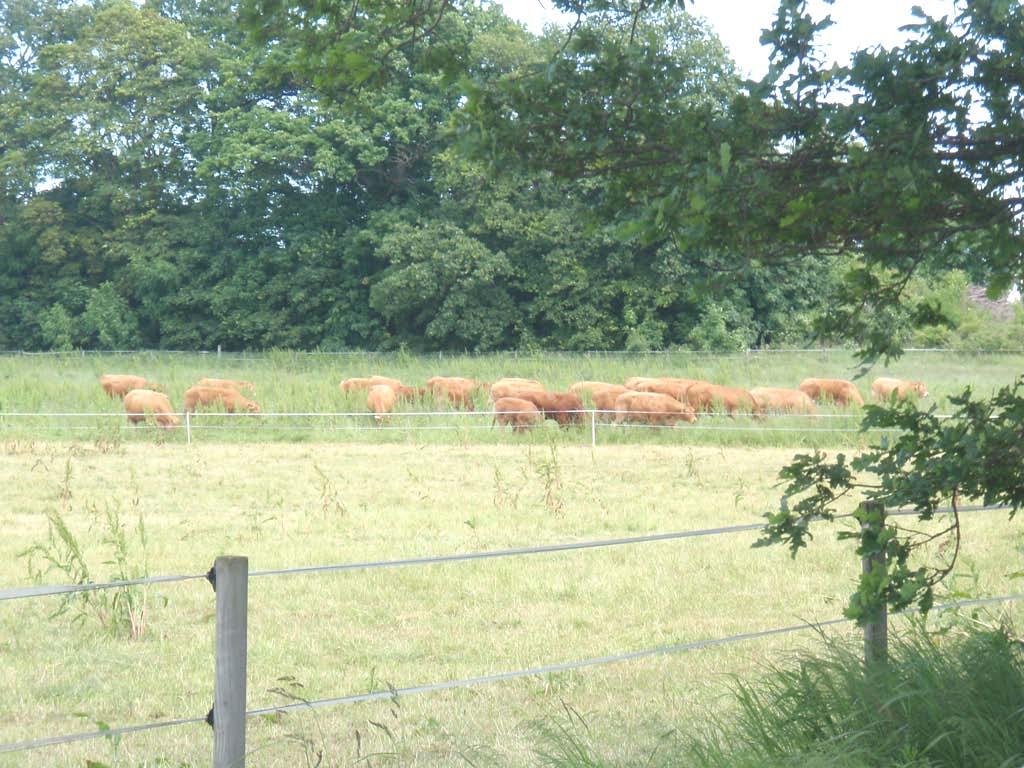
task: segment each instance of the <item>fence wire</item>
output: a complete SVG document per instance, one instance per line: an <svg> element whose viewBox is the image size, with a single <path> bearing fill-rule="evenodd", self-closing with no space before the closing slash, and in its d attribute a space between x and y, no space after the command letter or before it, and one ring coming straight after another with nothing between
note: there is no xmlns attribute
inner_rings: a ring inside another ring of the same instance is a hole
<svg viewBox="0 0 1024 768"><path fill-rule="evenodd" d="M745 641L850 623L850 619L837 618L823 621L742 633L722 638L684 642L640 650L534 667L513 671L407 687L320 699L255 709L246 711L246 717L264 716L341 705L389 699L401 696L478 686L527 677L564 672L585 668L732 644ZM126 726L5 744L0 744L0 753L24 751L81 741L120 736L150 730L160 729L208 721L205 716L178 719L139 725ZM1024 593L1003 596L959 601L932 607L933 612L1024 600ZM912 613L908 610L893 615L902 616Z"/></svg>
<svg viewBox="0 0 1024 768"><path fill-rule="evenodd" d="M145 577L135 579L106 582L92 582L80 584L56 585L44 585L16 588L11 588L0 590L0 602L4 601L102 590L144 585L179 582L208 578L204 573L200 575L168 575Z"/></svg>
<svg viewBox="0 0 1024 768"><path fill-rule="evenodd" d="M249 577L296 575L403 567L489 559L629 545L764 530L766 526L762 522L720 527L607 539L519 547L496 550L384 560L249 571ZM0 590L0 602L70 593L121 588L131 586L178 582L208 578L207 574L165 575L118 581L63 585L43 585ZM956 508L958 513L998 511L1011 511L1014 507L998 505L970 505ZM919 510L890 508L885 510L888 516L906 516L919 514ZM952 506L933 509L934 514L953 513ZM853 518L852 513L834 516L838 519Z"/></svg>
<svg viewBox="0 0 1024 768"><path fill-rule="evenodd" d="M206 716L177 719L145 724L107 728L102 730L63 735L46 738L4 744L0 744L0 753L25 751L83 741L93 740L103 738L113 738L136 733L185 725L206 722Z"/></svg>

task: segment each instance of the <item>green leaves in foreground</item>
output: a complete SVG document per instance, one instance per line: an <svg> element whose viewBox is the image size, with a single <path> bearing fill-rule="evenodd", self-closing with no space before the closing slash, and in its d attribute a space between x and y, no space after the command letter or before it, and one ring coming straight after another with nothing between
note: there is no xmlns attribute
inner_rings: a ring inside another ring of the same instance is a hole
<svg viewBox="0 0 1024 768"><path fill-rule="evenodd" d="M1002 388L989 400L977 400L970 389L949 399L954 408L951 415L938 415L936 405L923 412L910 402L894 402L888 406L866 406L862 429L890 429L897 435L849 461L843 453L830 460L827 454L799 455L779 473L787 484L778 512L769 513L765 535L755 546L784 543L794 557L813 538L810 528L815 521L834 521L839 515L839 502L855 495L866 501L852 516L861 523L858 531L841 531L837 537L857 539L859 557L882 556L886 562L863 574L845 614L863 624L886 605L898 611L915 604L924 612L932 606L934 586L951 572L959 552L960 534L958 507L963 499L979 500L987 505L1007 505L1011 519L1024 504L1024 376L1010 386ZM907 529L880 514L882 508L910 508L916 510L918 521L931 521L946 504L953 509L948 526L929 532ZM919 555L925 546L937 541L947 546L939 547L938 561L925 562Z"/></svg>

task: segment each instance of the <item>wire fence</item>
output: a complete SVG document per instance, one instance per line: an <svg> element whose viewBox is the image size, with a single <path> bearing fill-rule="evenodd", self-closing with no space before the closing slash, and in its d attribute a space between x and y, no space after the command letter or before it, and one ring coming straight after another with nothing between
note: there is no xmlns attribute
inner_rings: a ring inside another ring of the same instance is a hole
<svg viewBox="0 0 1024 768"><path fill-rule="evenodd" d="M480 432L504 428L500 421L509 414L495 410L463 411L459 410L427 411L394 411L380 418L368 411L280 412L198 412L175 414L179 423L164 426L128 424L124 412L38 412L15 411L0 412L0 430L31 435L37 433L108 433L112 428L122 435L144 430L184 434L187 444L201 433L308 432L365 434L374 433ZM680 417L678 424L666 423L666 414L654 411L632 411L628 413L598 409L580 409L547 414L572 418L576 430L588 435L592 447L597 445L599 432L610 430L628 434L629 430L652 431L676 430L679 435L687 432L809 436L899 433L898 429L861 426L858 413L770 413L766 414L710 412L700 413L696 423L687 423ZM547 429L540 413L534 415L534 422L515 425L516 432ZM942 414L935 418L948 419L952 416Z"/></svg>
<svg viewBox="0 0 1024 768"><path fill-rule="evenodd" d="M802 348L748 348L732 351L673 349L639 351L619 350L587 350L575 351L553 350L512 350L478 353L467 350L412 354L402 351L348 350L263 350L253 351L216 349L212 350L184 350L162 349L138 350L0 350L0 357L99 357L186 356L211 357L233 361L250 361L277 355L298 357L398 359L418 358L425 359L457 359L505 357L515 359L529 359L571 357L610 358L687 357L711 357L738 358L762 355L807 354L830 355L840 354L853 355L858 351L853 347L806 347ZM978 350L979 349L927 348L904 348L903 353L920 354L1024 355L1024 350L1008 349Z"/></svg>
<svg viewBox="0 0 1024 768"><path fill-rule="evenodd" d="M243 716L248 718L325 707L389 699L396 697L490 684L526 677L563 672L663 655L680 653L850 623L847 618L833 619L746 632L718 638L695 640L466 678L319 699L245 710ZM331 572L430 565L486 559L502 558L715 536L763 530L764 524L747 524L627 537L538 545L487 551L387 560L249 571L247 577L321 574ZM214 724L212 709L209 715L169 719L157 722L105 728L98 730L0 744L0 753L19 752L102 738L114 738L137 733L205 722ZM116 589L134 586L208 579L217 584L212 570L205 574L152 576L138 579L86 584L46 585L0 590L0 601L61 595L89 590ZM933 607L934 612L1023 600L1023 593L995 597L962 600ZM1011 507L995 505L972 505L957 508L958 512L1010 511ZM888 514L916 514L917 510L891 509ZM952 506L931 510L935 513L952 513Z"/></svg>

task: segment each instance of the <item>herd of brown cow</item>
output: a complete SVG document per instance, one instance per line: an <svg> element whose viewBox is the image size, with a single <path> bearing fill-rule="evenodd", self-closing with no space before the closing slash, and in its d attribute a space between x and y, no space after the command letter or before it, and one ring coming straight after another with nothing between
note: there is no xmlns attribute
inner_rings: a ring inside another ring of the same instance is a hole
<svg viewBox="0 0 1024 768"><path fill-rule="evenodd" d="M595 410L609 414L617 424L632 423L667 426L696 421L698 414L723 411L731 416L740 413L763 419L765 413L815 414L817 402L830 402L838 406L863 405L863 399L855 384L841 379L807 378L797 388L759 387L748 390L695 379L668 377L631 377L623 385L598 381L577 381L565 392L550 392L537 379L503 378L489 384L468 378L435 376L426 381L426 387L409 387L396 378L376 376L345 379L339 385L342 392L367 391L366 406L378 423L386 420L399 401L431 398L459 409L474 410L473 395L478 392L489 397L493 405L495 423L521 431L551 418L563 427L581 422L585 407L583 397L587 395ZM169 429L181 423L162 387L139 376L106 374L100 377L101 386L110 397L121 396L129 422L138 423L151 413L159 426ZM184 413L192 413L200 406L217 405L232 413L238 408L257 414L260 406L240 393L243 389L253 393L256 387L249 381L204 378L184 392ZM928 391L922 382L883 377L872 382L872 395L879 400L927 397Z"/></svg>
<svg viewBox="0 0 1024 768"><path fill-rule="evenodd" d="M168 395L163 392L164 387L141 376L121 374L105 374L100 377L101 386L110 398L121 397L129 423L136 424L144 421L147 414L152 414L157 424L167 430L180 425L180 420L173 408ZM227 411L232 413L238 408L256 413L260 411L258 404L242 395L241 390L255 391L255 386L251 382L235 380L203 378L194 386L187 389L184 394L184 413L194 413L199 406L221 405Z"/></svg>

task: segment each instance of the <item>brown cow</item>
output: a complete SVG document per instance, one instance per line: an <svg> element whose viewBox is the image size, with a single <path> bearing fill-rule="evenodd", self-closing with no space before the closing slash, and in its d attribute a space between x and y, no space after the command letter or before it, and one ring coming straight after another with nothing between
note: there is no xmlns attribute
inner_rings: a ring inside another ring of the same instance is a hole
<svg viewBox="0 0 1024 768"><path fill-rule="evenodd" d="M515 431L522 432L531 426L538 424L543 420L538 407L528 400L511 397L504 397L498 399L494 404L495 415L494 422L501 425L511 425Z"/></svg>
<svg viewBox="0 0 1024 768"><path fill-rule="evenodd" d="M532 386L542 389L544 388L543 384L538 380L518 377L501 377L494 384L505 383Z"/></svg>
<svg viewBox="0 0 1024 768"><path fill-rule="evenodd" d="M424 388L413 387L402 385L396 387L392 387L397 398L404 401L412 401L424 397L428 391ZM378 385L373 386L390 386L388 385Z"/></svg>
<svg viewBox="0 0 1024 768"><path fill-rule="evenodd" d="M712 412L720 405L729 415L734 415L738 412L752 414L756 417L761 416L762 409L748 391L740 388L705 383L693 385L687 389L686 396L688 404L697 411Z"/></svg>
<svg viewBox="0 0 1024 768"><path fill-rule="evenodd" d="M584 392L588 392L592 394L596 391L605 389L611 386L618 386L607 382L586 380L573 383L568 389L568 391L582 397Z"/></svg>
<svg viewBox="0 0 1024 768"><path fill-rule="evenodd" d="M634 388L638 391L654 392L668 395L682 402L687 402L687 392L694 385L710 385L710 381L665 377L662 378L650 378L637 380Z"/></svg>
<svg viewBox="0 0 1024 768"><path fill-rule="evenodd" d="M874 380L871 387L874 398L878 400L890 400L895 392L898 400L904 400L908 398L926 398L929 394L925 383L918 381L911 381L886 377L879 377Z"/></svg>
<svg viewBox="0 0 1024 768"><path fill-rule="evenodd" d="M445 398L451 406L474 410L474 404L472 400L472 393L478 386L477 382L472 379L460 377L447 377L435 376L427 380L427 388L438 398Z"/></svg>
<svg viewBox="0 0 1024 768"><path fill-rule="evenodd" d="M595 408L600 411L614 411L617 398L624 393L631 392L627 387L620 385L609 385L605 388L592 391L591 398Z"/></svg>
<svg viewBox="0 0 1024 768"><path fill-rule="evenodd" d="M124 405L129 423L135 424L143 422L147 413L152 413L158 425L166 429L171 429L180 425L180 420L174 412L169 399L166 394L147 389L137 388L128 391L124 396Z"/></svg>
<svg viewBox="0 0 1024 768"><path fill-rule="evenodd" d="M678 421L696 422L695 409L667 395L659 393L629 391L617 396L614 409L616 411L615 424L626 422L646 423L652 425L674 426Z"/></svg>
<svg viewBox="0 0 1024 768"><path fill-rule="evenodd" d="M255 385L251 382L243 380L224 379L212 378L201 378L198 383L198 386L228 388L239 390L247 390L253 394L255 391Z"/></svg>
<svg viewBox="0 0 1024 768"><path fill-rule="evenodd" d="M519 398L531 402L541 410L546 418L550 418L556 421L561 426L582 422L584 404L578 395L568 392L563 393L555 392L523 391Z"/></svg>
<svg viewBox="0 0 1024 768"><path fill-rule="evenodd" d="M152 390L163 389L161 385L149 381L144 377L134 375L116 374L105 374L98 377L102 388L110 398L119 397L123 399L128 392L134 389L148 389Z"/></svg>
<svg viewBox="0 0 1024 768"><path fill-rule="evenodd" d="M393 410L398 397L397 389L387 384L375 384L369 388L367 398L367 406L374 415L375 420L379 423L385 420Z"/></svg>
<svg viewBox="0 0 1024 768"><path fill-rule="evenodd" d="M234 413L237 408L241 408L253 413L260 413L260 408L257 403L244 397L237 390L228 388L194 386L185 391L184 398L184 409L186 413L195 412L198 405L206 406L216 403L222 404L227 412Z"/></svg>
<svg viewBox="0 0 1024 768"><path fill-rule="evenodd" d="M800 390L772 387L757 387L748 391L763 411L808 414L816 414L816 409L814 403L808 395Z"/></svg>
<svg viewBox="0 0 1024 768"><path fill-rule="evenodd" d="M363 378L352 378L341 381L339 385L340 389L345 392L360 390L369 390L372 386L381 384L390 386L394 388L403 386L400 380L384 376L374 375L374 376Z"/></svg>
<svg viewBox="0 0 1024 768"><path fill-rule="evenodd" d="M649 383L660 381L661 377L646 377L634 376L625 380L624 384L627 389L635 391L641 391L640 386Z"/></svg>
<svg viewBox="0 0 1024 768"><path fill-rule="evenodd" d="M798 389L806 394L817 402L825 402L832 401L841 406L849 406L852 402L859 406L863 406L863 400L857 388L852 382L845 380L818 378L806 378L800 384Z"/></svg>
<svg viewBox="0 0 1024 768"><path fill-rule="evenodd" d="M539 382L535 380L525 379L514 379L504 378L492 383L490 390L490 396L493 401L506 397L521 398L523 393L534 392L542 392L546 391L545 387Z"/></svg>

